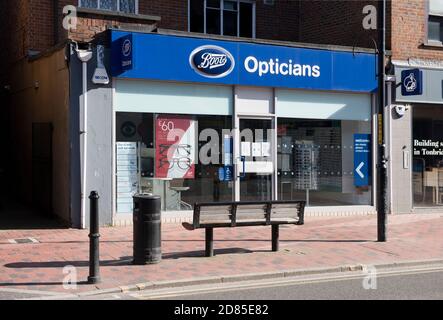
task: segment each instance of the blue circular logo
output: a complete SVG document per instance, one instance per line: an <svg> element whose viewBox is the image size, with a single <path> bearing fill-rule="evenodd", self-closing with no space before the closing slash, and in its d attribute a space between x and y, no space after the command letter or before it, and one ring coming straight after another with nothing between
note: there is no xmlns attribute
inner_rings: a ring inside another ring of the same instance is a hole
<svg viewBox="0 0 443 320"><path fill-rule="evenodd" d="M223 48L216 46L208 45L206 46L202 46L196 49L191 53L190 58L190 65L196 72L202 76L209 78L221 78L226 76L230 74L233 70L235 66L235 62L234 58L230 52Z"/></svg>
<svg viewBox="0 0 443 320"><path fill-rule="evenodd" d="M131 40L127 39L123 42L122 48L122 52L123 56L127 57L131 54L132 50L132 45Z"/></svg>

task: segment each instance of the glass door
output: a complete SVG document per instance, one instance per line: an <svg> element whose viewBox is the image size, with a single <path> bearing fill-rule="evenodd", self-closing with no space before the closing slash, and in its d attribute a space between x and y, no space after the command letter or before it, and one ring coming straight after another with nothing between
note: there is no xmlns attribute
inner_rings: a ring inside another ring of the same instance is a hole
<svg viewBox="0 0 443 320"><path fill-rule="evenodd" d="M239 118L239 125L240 130L239 135L238 142L239 157L237 162L238 170L237 198L241 201L265 201L273 199L274 169L274 165L273 120L269 119L243 118Z"/></svg>

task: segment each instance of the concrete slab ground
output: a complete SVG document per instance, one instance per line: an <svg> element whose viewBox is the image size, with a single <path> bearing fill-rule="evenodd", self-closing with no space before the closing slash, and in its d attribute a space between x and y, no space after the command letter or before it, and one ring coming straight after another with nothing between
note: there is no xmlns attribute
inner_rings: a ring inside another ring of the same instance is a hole
<svg viewBox="0 0 443 320"><path fill-rule="evenodd" d="M280 252L271 252L271 227L250 227L215 230L215 258L204 258L204 230L188 231L178 224L162 224L162 239L163 261L157 265L136 266L132 264L132 227L102 228L100 254L102 283L95 285L86 284L88 273L89 242L87 230L59 229L0 230L0 292L11 292L27 294L33 297L39 293L50 298L56 294L75 294L88 295L106 292L117 292L191 284L225 281L272 278L315 269L336 272L338 268L360 268L364 265L388 265L429 260L443 260L443 214L397 215L389 216L388 243L376 243L376 215L339 217L308 217L304 226L283 226L280 231ZM34 242L18 244L9 240L31 238ZM66 280L74 280L73 286L65 287ZM0 293L0 298L7 296Z"/></svg>

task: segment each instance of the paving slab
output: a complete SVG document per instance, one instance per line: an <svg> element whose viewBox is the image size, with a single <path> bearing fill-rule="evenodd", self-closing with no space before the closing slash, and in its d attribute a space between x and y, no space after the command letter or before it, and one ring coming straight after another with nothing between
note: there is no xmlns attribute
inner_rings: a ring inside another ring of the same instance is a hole
<svg viewBox="0 0 443 320"><path fill-rule="evenodd" d="M0 292L5 289L21 290L29 293L42 292L42 296L49 293L92 295L96 292L119 292L139 290L157 286L164 286L195 281L239 281L243 279L270 278L315 269L327 269L334 270L338 268L367 265L395 265L428 260L443 260L443 214L391 215L388 220L388 243L376 242L376 215L361 216L309 217L304 226L285 226L280 229L280 252L271 252L271 227L252 227L215 229L215 258L204 258L204 230L187 231L180 224L168 223L162 225L162 244L163 258L161 264L138 266L132 264L132 227L102 228L100 248L102 283L94 285L87 284L89 251L88 230L60 229L28 230L0 230ZM31 237L38 242L15 244L8 240Z"/></svg>

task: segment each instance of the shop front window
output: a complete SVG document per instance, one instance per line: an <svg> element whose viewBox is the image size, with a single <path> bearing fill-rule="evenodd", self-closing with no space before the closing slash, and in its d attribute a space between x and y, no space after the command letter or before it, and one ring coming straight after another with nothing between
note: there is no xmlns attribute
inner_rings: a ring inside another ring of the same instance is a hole
<svg viewBox="0 0 443 320"><path fill-rule="evenodd" d="M441 110L441 106L425 106L415 105L413 109L413 167L412 178L414 205L416 207L420 207L439 206L443 205L443 116Z"/></svg>
<svg viewBox="0 0 443 320"><path fill-rule="evenodd" d="M132 196L136 193L156 194L162 196L162 211L173 211L192 210L194 204L200 202L220 202L233 200L234 184L231 179L220 179L220 169L224 168L227 162L233 162L229 155L219 150L227 150L224 144L231 141L230 137L225 138L232 128L232 118L228 116L206 116L136 113L117 113L117 128L116 157L117 213L132 213Z"/></svg>
<svg viewBox="0 0 443 320"><path fill-rule="evenodd" d="M278 123L277 141L278 189L278 197L282 200L294 200L301 199L306 200L309 206L371 205L372 201L372 177L370 121L334 120L319 120L279 118Z"/></svg>

